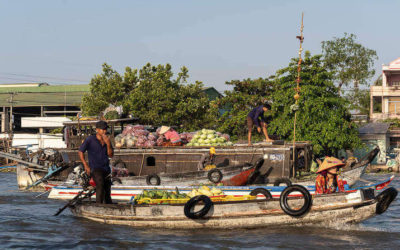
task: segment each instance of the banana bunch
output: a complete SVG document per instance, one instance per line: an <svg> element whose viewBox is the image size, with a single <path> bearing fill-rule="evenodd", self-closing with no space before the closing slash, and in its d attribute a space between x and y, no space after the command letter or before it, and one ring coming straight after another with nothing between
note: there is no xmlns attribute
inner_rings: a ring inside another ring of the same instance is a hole
<svg viewBox="0 0 400 250"><path fill-rule="evenodd" d="M206 186L199 187L201 188L191 190L187 195L191 198L195 196L201 195L205 195L210 197L213 196L217 196L224 195L224 194L221 190L214 187L211 189L207 186Z"/></svg>

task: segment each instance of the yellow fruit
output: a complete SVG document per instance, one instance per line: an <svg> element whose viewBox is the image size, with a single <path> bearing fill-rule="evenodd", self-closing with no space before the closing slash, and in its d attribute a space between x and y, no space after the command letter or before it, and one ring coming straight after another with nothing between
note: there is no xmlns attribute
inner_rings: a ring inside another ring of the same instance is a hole
<svg viewBox="0 0 400 250"><path fill-rule="evenodd" d="M210 191L210 188L207 186L202 186L201 188L204 190Z"/></svg>

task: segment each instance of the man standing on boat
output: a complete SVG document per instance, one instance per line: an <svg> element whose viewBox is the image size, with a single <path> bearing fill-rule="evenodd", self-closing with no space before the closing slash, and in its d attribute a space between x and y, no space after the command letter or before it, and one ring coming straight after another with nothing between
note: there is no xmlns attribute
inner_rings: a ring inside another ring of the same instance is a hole
<svg viewBox="0 0 400 250"><path fill-rule="evenodd" d="M79 149L79 155L80 159L83 164L86 171L88 175L92 177L96 185L96 203L104 203L108 204L112 203L111 196L111 170L109 164L109 158L113 157L113 149L111 144L110 139L106 134L107 130L107 123L104 121L98 121L96 124L96 135L89 136L82 144ZM89 163L89 166L86 161L84 154L87 150L88 153Z"/></svg>
<svg viewBox="0 0 400 250"><path fill-rule="evenodd" d="M264 117L264 112L265 112L271 109L271 106L267 103L264 104L259 106L255 108L249 113L247 117L248 135L248 143L249 147L251 145L251 141L253 125L256 125L258 133L261 133L261 127L262 129L264 134L267 142L272 142L273 140L269 138L267 130L267 125L266 121Z"/></svg>

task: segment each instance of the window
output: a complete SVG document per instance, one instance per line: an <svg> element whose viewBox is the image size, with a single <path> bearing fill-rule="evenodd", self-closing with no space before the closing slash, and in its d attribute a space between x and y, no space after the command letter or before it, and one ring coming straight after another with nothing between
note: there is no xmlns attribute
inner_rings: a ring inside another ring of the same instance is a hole
<svg viewBox="0 0 400 250"><path fill-rule="evenodd" d="M393 81L392 83L391 81L391 86L400 86L400 81Z"/></svg>
<svg viewBox="0 0 400 250"><path fill-rule="evenodd" d="M389 100L389 113L392 114L400 114L400 97L390 97Z"/></svg>
<svg viewBox="0 0 400 250"><path fill-rule="evenodd" d="M155 166L156 164L156 162L155 157L151 156L150 156L146 158L146 165L149 166Z"/></svg>

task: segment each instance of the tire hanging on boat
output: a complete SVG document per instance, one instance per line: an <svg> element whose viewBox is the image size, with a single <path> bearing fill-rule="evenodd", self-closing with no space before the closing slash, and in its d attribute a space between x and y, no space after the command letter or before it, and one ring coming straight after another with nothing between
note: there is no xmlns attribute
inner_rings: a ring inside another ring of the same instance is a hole
<svg viewBox="0 0 400 250"><path fill-rule="evenodd" d="M253 190L250 193L251 196L258 196L256 195L261 194L265 196L267 200L272 199L272 197L271 193L267 190L263 188L257 188Z"/></svg>
<svg viewBox="0 0 400 250"><path fill-rule="evenodd" d="M388 208L391 203L396 197L398 193L399 192L395 189L396 188L390 187L379 194L376 198L377 202L376 209L376 214L381 214L385 212Z"/></svg>
<svg viewBox="0 0 400 250"><path fill-rule="evenodd" d="M114 163L114 167L119 168L126 168L126 163L120 159L116 160Z"/></svg>
<svg viewBox="0 0 400 250"><path fill-rule="evenodd" d="M274 181L274 186L278 186L283 183L287 185L285 186L292 186L292 182L287 178L279 178Z"/></svg>
<svg viewBox="0 0 400 250"><path fill-rule="evenodd" d="M280 199L280 206L283 211L287 214L294 217L299 217L307 213L310 209L312 205L312 197L309 192L305 187L298 185L291 185L293 186L286 187L281 194ZM289 194L293 192L300 192L303 196L304 200L304 204L303 205L300 209L296 210L291 208L288 203Z"/></svg>
<svg viewBox="0 0 400 250"><path fill-rule="evenodd" d="M116 177L112 177L111 182L112 180L112 184L122 184L122 182L120 178Z"/></svg>
<svg viewBox="0 0 400 250"><path fill-rule="evenodd" d="M213 206L213 203L209 197L205 195L201 195L193 197L185 204L184 209L184 213L187 218L194 219L199 219L205 216L210 210ZM201 201L204 203L204 207L200 210L196 212L193 211L194 207Z"/></svg>
<svg viewBox="0 0 400 250"><path fill-rule="evenodd" d="M219 169L215 168L211 170L208 173L208 177L209 181L213 182L214 183L218 183L222 180L223 176L222 172ZM214 176L215 175L217 176Z"/></svg>
<svg viewBox="0 0 400 250"><path fill-rule="evenodd" d="M157 186L161 184L161 180L159 176L156 174L150 174L152 175L148 175L146 178L146 182L148 185L152 185ZM152 179L155 179L156 181L156 183L154 183L156 184L152 183Z"/></svg>
<svg viewBox="0 0 400 250"><path fill-rule="evenodd" d="M254 171L248 176L247 183L245 184L249 185L257 183L256 182L260 177L260 171L259 171L262 166L264 162L264 160L263 158L259 158L255 163L253 166L254 166Z"/></svg>

